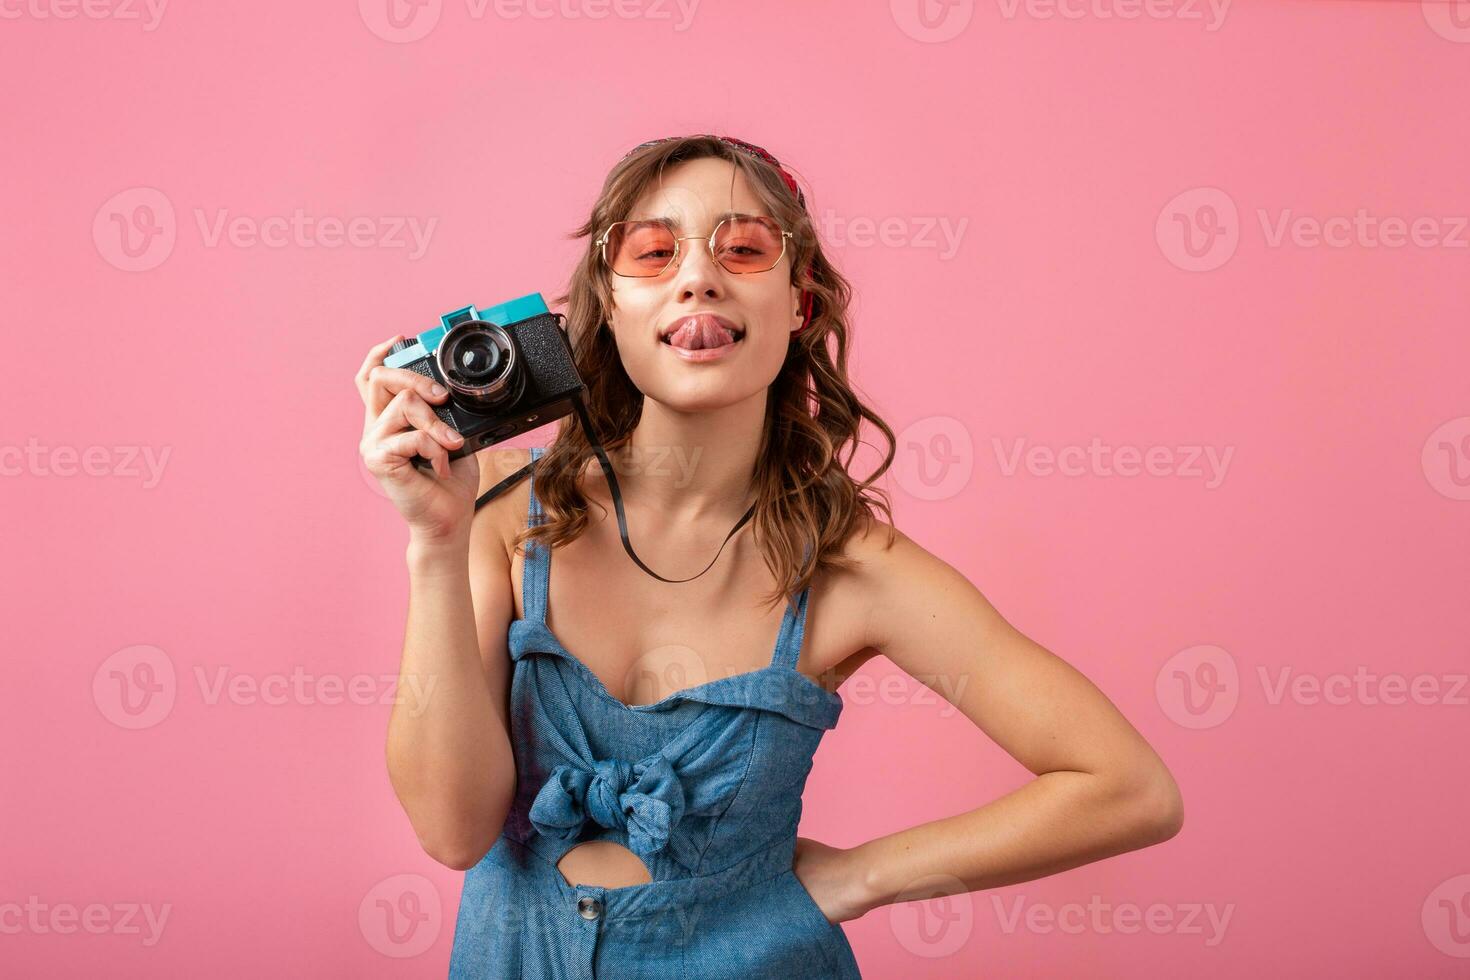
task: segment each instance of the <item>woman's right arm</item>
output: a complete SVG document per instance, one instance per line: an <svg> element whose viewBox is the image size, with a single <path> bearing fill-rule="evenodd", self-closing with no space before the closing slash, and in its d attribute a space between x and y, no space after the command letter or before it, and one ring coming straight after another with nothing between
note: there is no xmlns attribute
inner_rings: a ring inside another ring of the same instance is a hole
<svg viewBox="0 0 1470 980"><path fill-rule="evenodd" d="M504 534L515 494L505 493L476 512L475 502L486 481L498 482L497 465L483 471L474 453L450 462L447 454L463 440L432 411L448 397L423 375L382 364L395 338L371 349L355 381L367 411L361 450L366 467L409 525L409 601L397 694L388 725L386 757L390 781L426 853L441 863L461 871L475 865L499 836L515 790L515 772L508 725L509 666L505 646L513 602ZM410 462L416 453L433 463L430 472L420 471ZM497 461L523 450L492 451Z"/></svg>
<svg viewBox="0 0 1470 980"><path fill-rule="evenodd" d="M398 689L400 693L389 723L387 757L390 779L426 853L446 866L463 871L477 864L499 836L517 786L508 719L509 659L505 643L513 609L508 558L499 530L500 503L514 500L514 494L503 494L484 508L465 540L440 541L412 536L407 550L409 601Z"/></svg>

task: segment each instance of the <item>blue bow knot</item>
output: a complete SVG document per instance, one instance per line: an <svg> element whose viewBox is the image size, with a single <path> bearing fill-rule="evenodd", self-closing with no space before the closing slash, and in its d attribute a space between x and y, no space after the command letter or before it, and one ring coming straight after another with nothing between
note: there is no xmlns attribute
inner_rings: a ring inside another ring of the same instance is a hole
<svg viewBox="0 0 1470 980"><path fill-rule="evenodd" d="M672 830L682 818L686 803L684 790L668 759L659 753L633 763L620 759L597 760L590 769L577 765L562 764L555 767L536 796L528 814L531 822L540 833L562 840L576 839L588 818L604 828L627 831L630 850L644 857L665 848Z"/></svg>

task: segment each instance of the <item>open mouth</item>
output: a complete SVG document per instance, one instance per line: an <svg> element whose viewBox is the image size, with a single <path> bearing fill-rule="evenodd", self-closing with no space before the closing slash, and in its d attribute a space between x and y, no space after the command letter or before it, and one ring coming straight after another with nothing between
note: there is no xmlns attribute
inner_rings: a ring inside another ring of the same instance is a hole
<svg viewBox="0 0 1470 980"><path fill-rule="evenodd" d="M663 344L686 350L696 350L709 349L732 345L742 340L744 336L744 331L738 330L731 331L727 330L722 337L717 337L713 343L706 343L704 337L686 338L679 338L679 342L675 343L675 335L668 335L661 338Z"/></svg>
<svg viewBox="0 0 1470 980"><path fill-rule="evenodd" d="M687 351L711 350L732 346L743 339L746 331L711 317L697 316L684 321L681 326L660 338L662 343Z"/></svg>

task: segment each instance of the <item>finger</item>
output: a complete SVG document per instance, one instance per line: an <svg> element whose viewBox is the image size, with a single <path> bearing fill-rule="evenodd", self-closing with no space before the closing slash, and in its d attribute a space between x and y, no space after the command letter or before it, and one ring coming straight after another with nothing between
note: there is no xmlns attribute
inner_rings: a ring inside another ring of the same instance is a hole
<svg viewBox="0 0 1470 980"><path fill-rule="evenodd" d="M368 353L355 377L355 384L366 409L365 431L378 412L374 410L370 379L372 370L383 363L391 348L404 337L399 334L369 349Z"/></svg>
<svg viewBox="0 0 1470 980"><path fill-rule="evenodd" d="M449 397L447 390L432 379L407 368L394 368L379 364L369 369L367 380L367 391L365 403L369 412L375 416L382 412L394 395L405 390L414 390L425 402L442 403Z"/></svg>
<svg viewBox="0 0 1470 980"><path fill-rule="evenodd" d="M430 406L412 389L404 389L394 396L371 429L370 436L380 440L407 427L425 431L447 448L453 449L463 444L463 437L451 427L443 422Z"/></svg>
<svg viewBox="0 0 1470 980"><path fill-rule="evenodd" d="M443 422L431 406L426 403L413 389L405 389L396 395L378 419L371 434L379 439L409 427L427 432L443 445L451 449L463 445L463 438L455 429Z"/></svg>
<svg viewBox="0 0 1470 980"><path fill-rule="evenodd" d="M409 469L416 469L411 462L413 457L417 455L429 460L437 473L439 469L438 457L443 457L447 466L448 452L427 433L412 429L381 439L367 455L370 472L375 468L386 474L407 465Z"/></svg>
<svg viewBox="0 0 1470 980"><path fill-rule="evenodd" d="M355 377L360 391L365 390L365 386L369 373L373 367L383 362L392 346L403 339L402 335L396 335L388 340L370 348L366 357Z"/></svg>

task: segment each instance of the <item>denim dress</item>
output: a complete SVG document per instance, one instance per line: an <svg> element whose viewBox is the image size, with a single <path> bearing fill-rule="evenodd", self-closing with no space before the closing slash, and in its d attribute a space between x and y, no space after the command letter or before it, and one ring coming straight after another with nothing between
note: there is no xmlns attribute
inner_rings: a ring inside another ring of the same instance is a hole
<svg viewBox="0 0 1470 980"><path fill-rule="evenodd" d="M501 835L483 859L465 874L451 953L450 978L648 980L787 977L860 978L859 968L842 927L829 921L791 869L803 788L820 740L838 721L843 701L795 669L802 642L809 589L785 613L769 666L684 688L652 704L628 705L612 697L597 676L555 637L546 623L550 552L538 542L527 542L522 582L525 616L510 623L508 646L513 663L510 724L518 777L516 794ZM568 883L556 866L563 855L582 842L613 841L634 851L648 867L652 881L620 888ZM529 522L541 523L532 470Z"/></svg>

